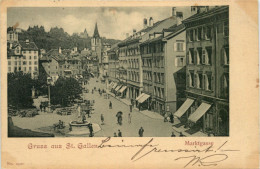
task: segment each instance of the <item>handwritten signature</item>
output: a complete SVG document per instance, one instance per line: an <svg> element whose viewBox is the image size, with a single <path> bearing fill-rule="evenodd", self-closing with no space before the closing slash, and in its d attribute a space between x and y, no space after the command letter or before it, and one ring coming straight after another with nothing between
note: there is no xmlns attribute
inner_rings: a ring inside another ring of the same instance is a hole
<svg viewBox="0 0 260 169"><path fill-rule="evenodd" d="M189 166L216 166L221 162L225 161L229 158L228 153L229 152L239 151L241 150L236 150L225 148L227 145L228 141L226 141L218 147L214 148L213 145L211 145L205 148L201 148L187 149L161 149L159 148L159 144L153 144L154 139L152 138L147 142L144 144L133 144L129 145L125 144L109 144L111 137L108 137L102 141L98 148L120 148L129 148L140 147L140 149L131 157L131 161L137 161L143 158L152 153L182 153L193 154L191 155L183 156L175 158L174 160L177 161L182 160L186 160L187 162L188 163L184 163L184 168L188 167ZM197 155L192 155L195 153Z"/></svg>

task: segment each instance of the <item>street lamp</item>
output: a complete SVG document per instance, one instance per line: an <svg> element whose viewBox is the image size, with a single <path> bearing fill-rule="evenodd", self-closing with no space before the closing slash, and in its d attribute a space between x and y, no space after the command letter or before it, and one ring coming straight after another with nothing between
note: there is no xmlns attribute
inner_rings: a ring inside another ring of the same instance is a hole
<svg viewBox="0 0 260 169"><path fill-rule="evenodd" d="M47 78L48 92L48 99L49 97L48 102L48 110L46 110L50 113L51 113L51 109L50 96L50 86L52 82L52 78L50 77Z"/></svg>

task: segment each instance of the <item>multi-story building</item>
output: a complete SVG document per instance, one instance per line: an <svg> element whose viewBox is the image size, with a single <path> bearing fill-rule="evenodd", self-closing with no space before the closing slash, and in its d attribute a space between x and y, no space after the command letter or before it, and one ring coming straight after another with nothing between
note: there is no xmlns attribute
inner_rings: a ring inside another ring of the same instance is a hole
<svg viewBox="0 0 260 169"><path fill-rule="evenodd" d="M29 40L23 41L17 41L18 39L18 37L14 35L13 34L13 39L9 39L8 42L7 56L8 64L8 72L12 72L21 71L24 73L30 73L32 78L37 78L38 76L38 69L39 65L38 60L38 49L34 42L30 42Z"/></svg>
<svg viewBox="0 0 260 169"><path fill-rule="evenodd" d="M54 82L55 81L57 80L59 76L64 77L76 77L76 75L82 74L83 68L82 70L81 59L77 56L73 55L73 58L69 53L68 55L67 50L64 50L64 51L60 48L58 49L53 49L46 53L47 58L49 58L48 62L46 62L42 63L42 67L43 65L45 71L47 74L48 75L53 78Z"/></svg>
<svg viewBox="0 0 260 169"><path fill-rule="evenodd" d="M118 49L119 49L117 45L117 44L113 45L112 45L111 49L107 52L108 56L108 81L110 85L109 86L110 88L115 87L113 88L117 87L115 86L119 81L119 54Z"/></svg>
<svg viewBox="0 0 260 169"><path fill-rule="evenodd" d="M174 114L178 117L190 128L189 132L201 130L206 133L214 133L215 135L228 136L229 134L229 6L220 6L215 8L204 7L204 12L200 12L200 10L194 15L184 20L183 23L186 27L187 56L186 77L186 94L187 99L177 112ZM201 9L199 6L197 9Z"/></svg>
<svg viewBox="0 0 260 169"><path fill-rule="evenodd" d="M185 44L186 38L185 27L181 23L183 16L183 12L176 12L175 8L172 8L172 24L163 26L165 29L154 31L151 33L149 33L149 38L140 44L141 48L142 65L143 73L143 84L144 88L143 93L138 100L142 107L150 109L163 115L166 113L168 114L176 111L179 102L182 103L182 99L186 96L183 93L185 89L185 57L186 53Z"/></svg>

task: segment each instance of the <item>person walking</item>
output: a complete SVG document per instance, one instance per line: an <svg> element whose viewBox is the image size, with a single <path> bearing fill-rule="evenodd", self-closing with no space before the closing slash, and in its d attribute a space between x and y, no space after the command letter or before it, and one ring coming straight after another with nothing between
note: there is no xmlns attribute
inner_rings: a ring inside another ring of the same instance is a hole
<svg viewBox="0 0 260 169"><path fill-rule="evenodd" d="M173 123L174 123L174 117L172 113L170 115L170 122Z"/></svg>
<svg viewBox="0 0 260 169"><path fill-rule="evenodd" d="M173 131L171 137L176 137Z"/></svg>
<svg viewBox="0 0 260 169"><path fill-rule="evenodd" d="M178 137L183 137L185 136L181 133L183 132L180 132L180 136Z"/></svg>
<svg viewBox="0 0 260 169"><path fill-rule="evenodd" d="M92 123L90 123L89 126L90 135L88 136L93 137L94 136L93 131Z"/></svg>
<svg viewBox="0 0 260 169"><path fill-rule="evenodd" d="M131 121L132 116L130 112L128 115L128 122L130 125Z"/></svg>
<svg viewBox="0 0 260 169"><path fill-rule="evenodd" d="M40 106L40 110L42 113L42 109L43 107L41 102Z"/></svg>
<svg viewBox="0 0 260 169"><path fill-rule="evenodd" d="M117 137L117 135L115 131L114 133L114 137Z"/></svg>
<svg viewBox="0 0 260 169"><path fill-rule="evenodd" d="M130 108L130 112L132 112L132 107L133 107L131 103Z"/></svg>
<svg viewBox="0 0 260 169"><path fill-rule="evenodd" d="M112 109L112 102L110 101L109 105L109 109Z"/></svg>
<svg viewBox="0 0 260 169"><path fill-rule="evenodd" d="M46 112L46 105L43 106L44 112Z"/></svg>
<svg viewBox="0 0 260 169"><path fill-rule="evenodd" d="M122 137L122 133L119 129L118 132L118 137Z"/></svg>
<svg viewBox="0 0 260 169"><path fill-rule="evenodd" d="M102 113L101 116L101 123L102 121L101 125L104 125L104 117Z"/></svg>
<svg viewBox="0 0 260 169"><path fill-rule="evenodd" d="M141 127L139 130L139 137L143 137L144 129Z"/></svg>

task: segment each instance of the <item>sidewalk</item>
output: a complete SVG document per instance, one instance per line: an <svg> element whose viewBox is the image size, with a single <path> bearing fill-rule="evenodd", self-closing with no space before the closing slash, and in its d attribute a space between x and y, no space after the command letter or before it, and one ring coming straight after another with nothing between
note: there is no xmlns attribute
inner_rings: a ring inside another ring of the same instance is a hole
<svg viewBox="0 0 260 169"><path fill-rule="evenodd" d="M156 119L162 120L165 118L158 113L147 110L139 111L139 109L135 107L136 108L132 108L135 110L142 113L143 114L151 118ZM130 100L126 99L118 98L120 97L114 96L116 95L110 92L108 90L107 93L116 99L127 105L131 105L131 104Z"/></svg>

